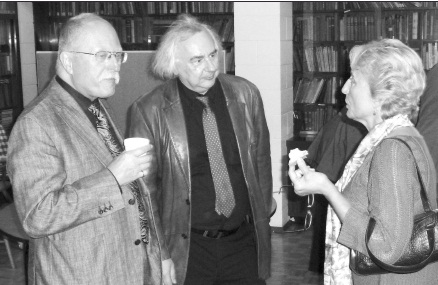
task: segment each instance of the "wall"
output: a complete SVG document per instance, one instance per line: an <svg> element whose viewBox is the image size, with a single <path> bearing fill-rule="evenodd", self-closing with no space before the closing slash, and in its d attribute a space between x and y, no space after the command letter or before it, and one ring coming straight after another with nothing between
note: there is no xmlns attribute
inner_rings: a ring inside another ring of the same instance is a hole
<svg viewBox="0 0 438 285"><path fill-rule="evenodd" d="M36 70L35 47L33 12L33 7L31 2L17 2L18 13L19 31L20 54L22 78L23 104L25 106L37 96L37 83Z"/></svg>
<svg viewBox="0 0 438 285"><path fill-rule="evenodd" d="M286 140L292 136L293 93L292 78L292 2L235 2L234 6L236 75L242 76L257 85L261 92L263 98L266 116L271 137L271 149L273 176L273 194L277 204L277 210L271 221L271 227L282 227L289 219L288 212L287 193L279 193L280 188L284 181L287 168Z"/></svg>

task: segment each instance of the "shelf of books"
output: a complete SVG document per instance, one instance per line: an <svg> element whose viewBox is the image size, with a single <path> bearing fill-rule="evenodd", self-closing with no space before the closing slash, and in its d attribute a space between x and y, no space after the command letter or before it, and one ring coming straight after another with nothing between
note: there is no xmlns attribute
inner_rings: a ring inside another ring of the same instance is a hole
<svg viewBox="0 0 438 285"><path fill-rule="evenodd" d="M18 116L22 109L21 75L18 63L18 51L17 47L18 43L16 43L18 26L17 25L16 2L0 2L0 123L8 134L9 133L17 116Z"/></svg>
<svg viewBox="0 0 438 285"><path fill-rule="evenodd" d="M234 19L232 14L200 14L196 15L199 20L208 24L212 26L218 33L223 44L226 46L234 43ZM171 13L173 14L163 15L149 16L151 30L148 35L150 42L155 48L163 34L165 33L172 23L176 18L175 14Z"/></svg>
<svg viewBox="0 0 438 285"><path fill-rule="evenodd" d="M161 37L180 13L192 14L200 20L209 24L216 29L227 52L226 54L227 72L234 73L234 7L233 2L184 2L178 1L156 2L137 2L133 1L113 2L78 2L34 2L35 29L37 34L37 50L42 51L57 50L59 30L68 17L74 16L84 12L95 13L105 18L115 27L124 50L155 50Z"/></svg>
<svg viewBox="0 0 438 285"><path fill-rule="evenodd" d="M385 11L385 21L382 25L382 37L396 38L406 43L419 53L423 61L423 64L426 70L431 69L434 65L438 63L438 54L437 50L438 34L438 10L416 10L412 11Z"/></svg>
<svg viewBox="0 0 438 285"><path fill-rule="evenodd" d="M369 41L376 38L376 29L374 13L373 11L361 11L359 14L355 13L345 13L343 17L340 20L340 41Z"/></svg>
<svg viewBox="0 0 438 285"><path fill-rule="evenodd" d="M293 92L294 96L294 138L312 140L319 130L339 109L338 94L343 81L343 66L345 47L340 44L340 37L342 13L340 13L339 2L294 2L293 7L294 12L293 51L293 60L294 82Z"/></svg>
<svg viewBox="0 0 438 285"><path fill-rule="evenodd" d="M381 14L380 21L381 21L380 30L380 38L393 38L398 39L405 43L415 50L422 58L425 69L428 70L438 63L437 45L438 39L438 7L437 2L405 2L372 2L380 5L378 10Z"/></svg>
<svg viewBox="0 0 438 285"><path fill-rule="evenodd" d="M318 104L306 104L297 109L294 112L294 135L298 137L303 138L307 140L313 140L313 139L321 128L327 121L338 113L338 111L334 105Z"/></svg>
<svg viewBox="0 0 438 285"><path fill-rule="evenodd" d="M422 58L425 69L428 70L438 63L438 2L385 1L381 2L353 1L345 2L293 2L293 42L294 110L294 135L299 139L312 139L331 116L343 107L345 98L341 91L342 86L349 74L349 64L348 53L352 46L383 38L392 38L401 40L415 50Z"/></svg>
<svg viewBox="0 0 438 285"><path fill-rule="evenodd" d="M294 45L294 63L293 67L295 72L338 72L339 68L339 61L340 59L339 54L344 52L341 47L335 44L321 43L317 43L313 42L310 44L298 45Z"/></svg>
<svg viewBox="0 0 438 285"><path fill-rule="evenodd" d="M194 2L187 2L173 1L171 2L146 2L147 8L150 15L171 14L175 14L186 13L193 14L216 13L232 13L234 10L234 3L232 2Z"/></svg>
<svg viewBox="0 0 438 285"><path fill-rule="evenodd" d="M343 78L336 76L325 75L328 77L312 77L314 78L298 77L294 83L294 135L311 140L316 135L323 125L339 111L342 99L339 98L340 90L344 82Z"/></svg>

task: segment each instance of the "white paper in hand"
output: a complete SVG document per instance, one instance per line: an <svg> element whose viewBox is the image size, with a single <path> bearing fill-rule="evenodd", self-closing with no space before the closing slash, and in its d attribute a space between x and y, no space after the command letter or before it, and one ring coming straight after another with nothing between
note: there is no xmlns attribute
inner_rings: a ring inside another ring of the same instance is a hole
<svg viewBox="0 0 438 285"><path fill-rule="evenodd" d="M302 151L297 148L296 148L292 150L291 150L289 154L289 167L295 167L297 163L298 158L300 158L304 159L307 157L308 153L308 151L306 150Z"/></svg>

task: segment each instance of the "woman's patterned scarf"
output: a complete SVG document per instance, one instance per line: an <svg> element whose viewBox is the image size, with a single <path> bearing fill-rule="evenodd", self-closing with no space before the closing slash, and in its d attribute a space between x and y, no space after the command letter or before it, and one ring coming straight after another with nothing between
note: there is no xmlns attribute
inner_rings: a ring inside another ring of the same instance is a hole
<svg viewBox="0 0 438 285"><path fill-rule="evenodd" d="M324 285L347 285L352 284L351 271L349 267L349 249L336 241L339 235L341 227L341 223L339 219L331 206L329 205L327 214L325 258L324 267ZM357 149L346 165L342 177L337 181L336 186L341 193L362 164L366 156L393 130L399 127L406 126L414 126L406 115L397 115L385 120L374 127L365 137L361 142Z"/></svg>

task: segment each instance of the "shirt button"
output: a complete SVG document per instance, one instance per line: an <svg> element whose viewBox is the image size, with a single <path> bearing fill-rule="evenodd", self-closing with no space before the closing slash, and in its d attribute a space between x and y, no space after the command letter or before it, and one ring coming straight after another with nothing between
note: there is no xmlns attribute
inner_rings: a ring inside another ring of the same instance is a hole
<svg viewBox="0 0 438 285"><path fill-rule="evenodd" d="M134 242L135 245L139 245L141 241L138 239Z"/></svg>
<svg viewBox="0 0 438 285"><path fill-rule="evenodd" d="M135 199L131 198L133 199L129 199L128 203L131 205L134 205L135 203Z"/></svg>
<svg viewBox="0 0 438 285"><path fill-rule="evenodd" d="M186 204L189 205L190 205L190 200L188 199L186 199Z"/></svg>
<svg viewBox="0 0 438 285"><path fill-rule="evenodd" d="M185 234L180 235L185 239L187 239L189 237Z"/></svg>

